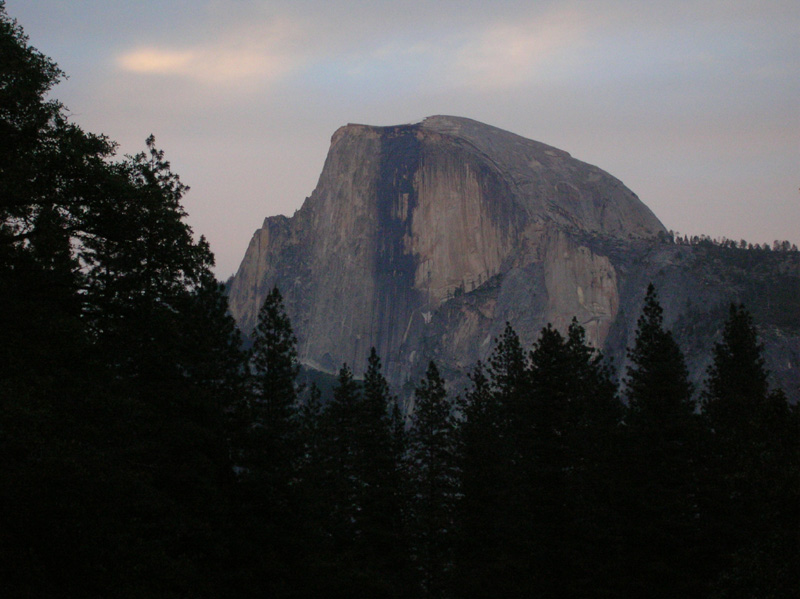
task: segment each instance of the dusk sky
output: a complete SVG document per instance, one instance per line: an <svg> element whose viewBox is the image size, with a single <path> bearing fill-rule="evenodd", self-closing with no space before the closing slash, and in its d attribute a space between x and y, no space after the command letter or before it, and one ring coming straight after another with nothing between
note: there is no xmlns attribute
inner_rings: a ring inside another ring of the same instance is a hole
<svg viewBox="0 0 800 599"><path fill-rule="evenodd" d="M800 244L800 4L797 0L575 1L413 1L87 0L7 0L7 13L20 22L33 45L56 61L69 77L53 91L82 127L120 142L120 153L138 153L151 132L190 191L184 202L195 233L206 235L217 258L217 275L224 279L235 272L251 237L266 216L293 213L315 187L334 130L349 122L384 125L414 122L436 113L469 117L557 147L618 177L648 205L668 228L687 234L706 234L763 243L782 238Z"/></svg>

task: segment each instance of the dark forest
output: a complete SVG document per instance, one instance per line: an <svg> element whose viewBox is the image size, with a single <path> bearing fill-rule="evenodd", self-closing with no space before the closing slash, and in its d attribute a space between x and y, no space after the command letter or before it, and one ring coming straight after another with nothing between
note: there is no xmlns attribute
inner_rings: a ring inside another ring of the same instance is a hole
<svg viewBox="0 0 800 599"><path fill-rule="evenodd" d="M3 597L642 597L789 598L800 588L800 453L797 406L790 406L782 390L770 386L755 322L745 306L732 304L703 386L692 388L681 349L664 326L656 288L649 286L626 370L619 373L590 345L577 321L564 333L547 326L527 349L508 325L486 363L472 368L466 389L450 389L433 361L407 401L400 401L389 387L374 349L363 374L342 365L330 396L301 383L295 337L278 288L267 296L247 350L228 310L223 286L214 278L212 250L186 224L182 199L187 189L150 136L142 153L118 158L111 139L81 130L49 92L64 75L55 63L34 49L0 1L0 527L0 592Z"/></svg>

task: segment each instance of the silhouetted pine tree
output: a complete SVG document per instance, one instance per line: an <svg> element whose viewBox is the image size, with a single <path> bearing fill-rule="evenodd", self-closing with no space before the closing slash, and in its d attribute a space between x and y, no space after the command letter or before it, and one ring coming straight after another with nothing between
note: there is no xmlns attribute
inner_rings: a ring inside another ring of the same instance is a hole
<svg viewBox="0 0 800 599"><path fill-rule="evenodd" d="M268 295L259 312L256 328L253 332L253 344L250 357L250 365L252 376L252 397L246 402L246 413L243 417L244 427L242 466L245 478L263 481L269 493L275 493L274 501L280 497L282 502L288 499L285 495L293 477L295 460L299 459L298 450L296 409L297 394L296 379L300 369L297 361L296 340L279 291L276 286Z"/></svg>
<svg viewBox="0 0 800 599"><path fill-rule="evenodd" d="M696 570L701 567L699 495L699 429L684 357L669 331L664 330L662 310L652 283L648 288L633 347L627 352L631 363L627 371L628 413L626 417L628 445L623 471L626 475L626 511L628 526L625 536L627 547L627 579L621 592L630 596L645 595L653 597L702 596L702 577Z"/></svg>
<svg viewBox="0 0 800 599"><path fill-rule="evenodd" d="M399 431L393 429L404 426L391 420L400 418L398 405L381 370L381 362L375 348L371 348L363 383L361 414L361 423L359 427L360 468L363 485L360 517L362 536L360 551L363 559L372 571L368 573L374 580L372 591L383 596L403 596L402 589L408 585L407 543L404 534L403 515L404 488L401 467L402 453L395 435L403 435L402 427Z"/></svg>
<svg viewBox="0 0 800 599"><path fill-rule="evenodd" d="M233 560L239 566L235 592L241 595L256 596L269 593L280 596L298 584L299 564L305 559L306 549L301 518L301 507L296 478L302 464L303 448L298 435L297 396L296 378L299 371L297 360L296 340L279 291L276 286L267 296L259 312L249 362L252 388L239 404L236 416L237 432L233 439L234 464L238 473L238 482L235 495L238 533Z"/></svg>
<svg viewBox="0 0 800 599"><path fill-rule="evenodd" d="M596 562L599 552L613 552L610 541L601 531L606 527L608 512L594 502L603 498L608 483L602 478L608 474L608 446L621 413L614 385L599 353L586 345L584 329L573 319L566 339L550 326L543 329L530 354L530 382L533 423L532 457L530 467L531 552L533 556L532 591L538 595L556 597L570 589L572 593L596 592L599 580L595 578L601 566Z"/></svg>
<svg viewBox="0 0 800 599"><path fill-rule="evenodd" d="M323 507L326 503L324 499L324 460L326 449L323 412L324 408L321 397L321 391L315 382L311 384L307 400L298 407L298 432L302 449L300 458L297 466L303 501L309 503L303 507L305 518L315 521L313 525L319 533L323 526L322 522L325 511Z"/></svg>
<svg viewBox="0 0 800 599"><path fill-rule="evenodd" d="M325 413L327 442L327 448L325 458L327 465L328 487L326 491L328 498L328 510L330 517L328 531L335 549L344 558L354 559L353 555L357 538L361 536L360 523L361 499L363 482L360 470L359 428L361 424L360 419L360 390L349 367L345 363L339 371L332 402L328 405ZM346 569L353 567L353 563L347 563Z"/></svg>
<svg viewBox="0 0 800 599"><path fill-rule="evenodd" d="M747 437L763 435L762 423L753 421L771 411L765 408L769 394L763 356L763 345L758 342L757 332L753 324L751 316L743 306L731 304L728 319L724 325L722 342L715 344L712 364L709 368L705 388L702 395L704 412L718 437L733 443L735 437L744 437L745 446ZM786 410L785 406L778 405L778 410Z"/></svg>
<svg viewBox="0 0 800 599"><path fill-rule="evenodd" d="M677 418L687 417L693 413L692 387L688 379L688 373L683 355L671 333L663 329L663 313L654 286L650 284L647 290L642 314L638 320L634 346L628 350L628 357L632 365L628 367L626 382L629 410L628 423L662 430L664 422L671 423Z"/></svg>
<svg viewBox="0 0 800 599"><path fill-rule="evenodd" d="M717 542L716 557L721 556L721 573L713 585L715 596L726 597L754 596L767 597L790 597L800 586L799 512L800 508L800 468L798 464L798 423L781 391L769 391L761 344L751 316L743 306L731 304L720 342L716 344L703 395L703 411L712 432L711 479L713 483L713 537Z"/></svg>
<svg viewBox="0 0 800 599"><path fill-rule="evenodd" d="M515 419L528 420L525 416L525 411L529 409L529 404L527 400L527 371L526 357L518 336L507 321L503 334L496 340L495 347L489 359L488 372L495 401L499 403L499 408L513 414Z"/></svg>
<svg viewBox="0 0 800 599"><path fill-rule="evenodd" d="M510 469L510 449L508 437L508 423L500 401L494 393L482 363L478 362L469 376L471 383L460 403L461 417L458 427L458 439L461 498L458 508L458 516L454 597L486 597L503 596L514 587L514 577L520 574L511 567L508 512Z"/></svg>
<svg viewBox="0 0 800 599"><path fill-rule="evenodd" d="M191 291L199 286L213 264L213 256L205 240L194 241L181 201L188 189L172 171L163 151L156 147L154 137L147 138L147 149L113 166L107 178L111 193L97 199L83 217L85 227L79 236L79 254L86 280L84 315L104 360L114 367L116 376L144 389L149 385L157 386L167 379L181 378L183 371L181 313L184 309Z"/></svg>
<svg viewBox="0 0 800 599"><path fill-rule="evenodd" d="M408 438L408 471L410 491L409 522L411 538L411 556L419 575L421 597L448 597L450 578L453 567L453 551L456 502L458 494L458 478L454 419L443 381L435 364L430 362L425 375L415 390L415 406Z"/></svg>
<svg viewBox="0 0 800 599"><path fill-rule="evenodd" d="M321 561L312 566L315 570L313 591L319 595L344 594L350 596L404 596L407 591L407 549L403 536L402 503L399 469L388 410L389 405L394 403L387 384L380 371L380 360L373 348L370 355L363 385L357 384L350 369L345 364L340 370L333 399L322 414L321 459L324 483L319 489L321 495L314 504L327 516L323 519L323 553Z"/></svg>

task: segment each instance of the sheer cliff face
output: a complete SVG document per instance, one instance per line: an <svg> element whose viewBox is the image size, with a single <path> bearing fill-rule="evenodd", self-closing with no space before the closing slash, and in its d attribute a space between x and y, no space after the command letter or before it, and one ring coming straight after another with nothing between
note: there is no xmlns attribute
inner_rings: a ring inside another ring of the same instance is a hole
<svg viewBox="0 0 800 599"><path fill-rule="evenodd" d="M347 361L359 373L371 346L377 347L395 383L432 352L453 365L486 355L491 345L486 341L508 320L529 324L535 332L548 321L564 328L574 315L585 324L590 340L599 346L604 342L619 307L618 275L610 260L577 240L593 236L622 239L652 237L665 229L633 193L604 171L573 159L565 152L471 120L451 117L432 117L419 124L392 127L346 126L336 132L316 189L293 218L271 217L254 236L230 289L230 308L243 330L251 331L259 307L271 286L279 285L298 337L301 360L311 366L331 372Z"/></svg>

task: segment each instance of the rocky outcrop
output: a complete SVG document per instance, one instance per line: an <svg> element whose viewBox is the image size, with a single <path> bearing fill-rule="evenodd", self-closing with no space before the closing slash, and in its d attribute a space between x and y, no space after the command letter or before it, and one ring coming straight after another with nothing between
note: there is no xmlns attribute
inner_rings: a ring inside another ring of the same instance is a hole
<svg viewBox="0 0 800 599"><path fill-rule="evenodd" d="M564 330L574 316L585 326L589 340L624 361L624 346L635 328L636 312L647 282L672 269L682 273L684 258L666 251L674 246L657 242L667 231L649 209L615 177L560 150L468 119L436 115L417 124L388 127L348 125L336 131L317 187L293 217L269 217L255 234L230 288L230 309L245 333L253 328L259 307L274 284L281 289L298 338L300 360L308 367L332 373L345 361L358 373L363 370L370 347L376 347L395 386L415 380L429 358L436 358L445 370L454 373L487 356L507 320L529 345L548 322ZM697 274L690 284L676 274L675 297L697 285L703 290L708 272ZM716 305L733 299L722 284L706 299ZM669 315L673 311L671 291L665 295ZM688 310L675 308L675 322Z"/></svg>

